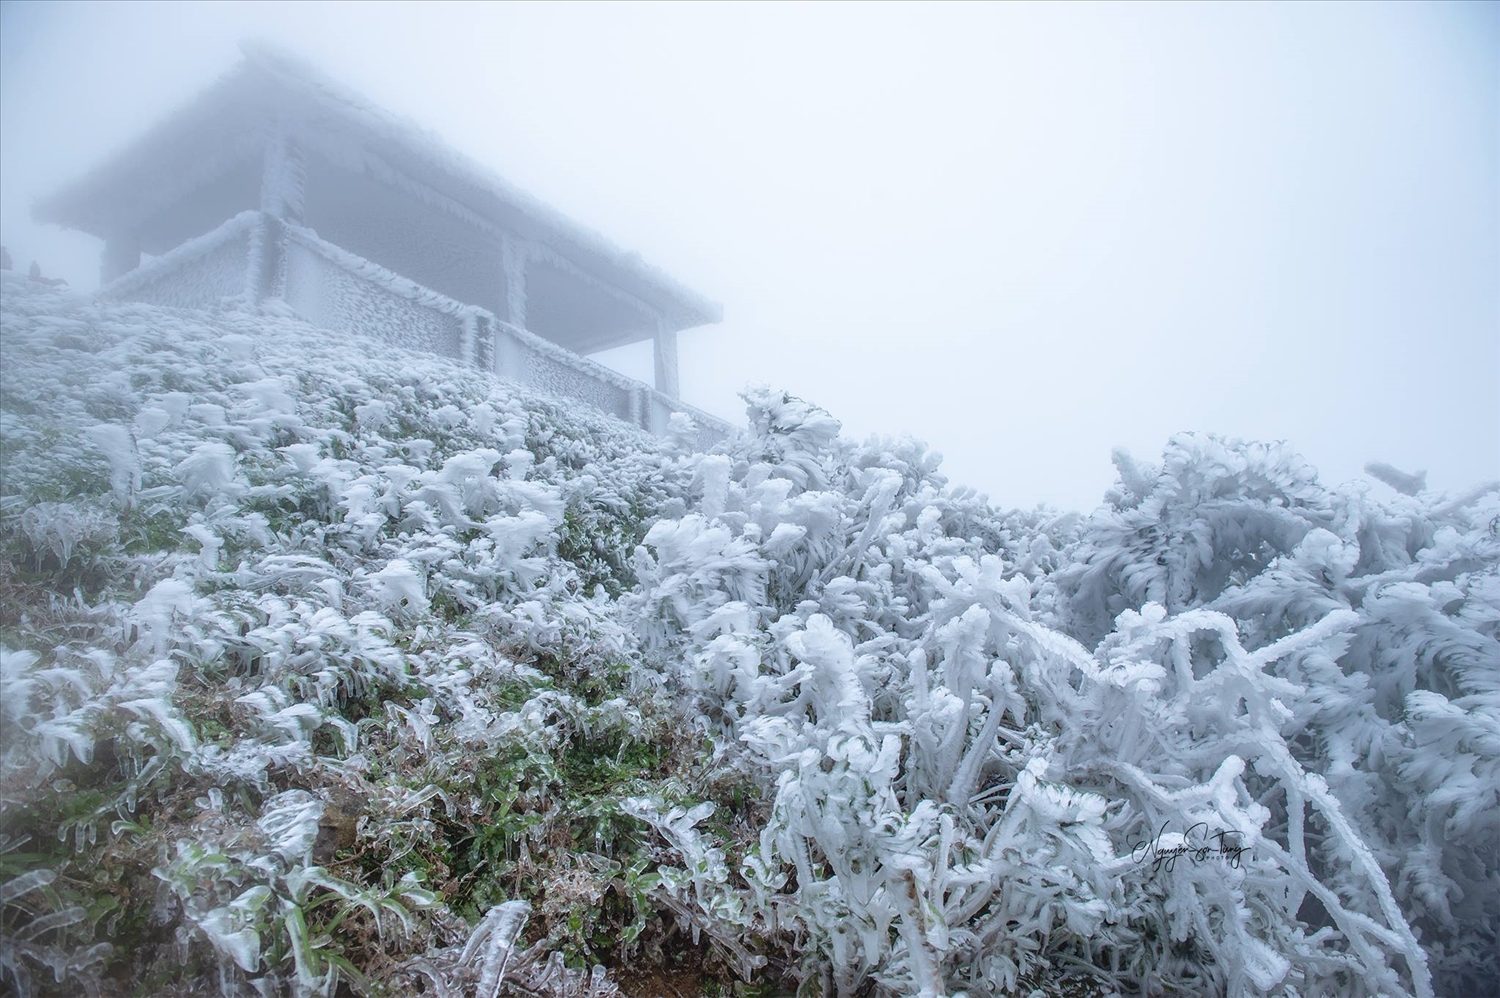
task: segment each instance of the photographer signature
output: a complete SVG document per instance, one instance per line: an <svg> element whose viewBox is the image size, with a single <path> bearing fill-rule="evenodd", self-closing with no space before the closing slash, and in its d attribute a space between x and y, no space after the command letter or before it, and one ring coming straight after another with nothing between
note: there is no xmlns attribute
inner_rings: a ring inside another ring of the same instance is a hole
<svg viewBox="0 0 1500 998"><path fill-rule="evenodd" d="M1185 858L1193 864L1201 863L1211 856L1217 856L1226 861L1231 868L1239 869L1242 855L1249 848L1238 844L1238 832L1225 830L1209 834L1207 823L1200 822L1189 827L1184 834L1168 833L1169 822L1164 822L1153 838L1132 845L1131 858L1138 864L1151 860L1153 874L1162 869L1172 872L1179 858Z"/></svg>

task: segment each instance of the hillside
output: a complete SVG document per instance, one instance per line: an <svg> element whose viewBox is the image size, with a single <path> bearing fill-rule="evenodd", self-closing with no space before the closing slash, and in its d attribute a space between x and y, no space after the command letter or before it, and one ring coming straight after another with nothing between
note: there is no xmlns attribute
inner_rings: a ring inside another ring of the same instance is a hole
<svg viewBox="0 0 1500 998"><path fill-rule="evenodd" d="M847 441L822 409L767 388L746 392L750 431L711 454L691 452L691 426L666 440L440 359L316 331L290 316L95 304L5 276L1 329L0 608L4 726L0 731L0 988L15 994L256 995L817 995L1411 995L1491 993L1500 979L1500 491L1489 485L1461 495L1326 486L1289 448L1182 434L1150 465L1118 454L1119 481L1091 516L1004 512L942 478L936 454L912 440Z"/></svg>

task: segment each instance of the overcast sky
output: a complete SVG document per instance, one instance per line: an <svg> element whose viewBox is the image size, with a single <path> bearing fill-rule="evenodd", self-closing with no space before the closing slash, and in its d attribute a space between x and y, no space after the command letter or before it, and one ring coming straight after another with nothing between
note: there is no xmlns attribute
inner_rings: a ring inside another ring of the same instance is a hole
<svg viewBox="0 0 1500 998"><path fill-rule="evenodd" d="M851 434L914 434L943 453L949 478L985 490L998 505L1094 507L1113 478L1111 446L1154 459L1170 433L1189 428L1293 443L1335 483L1378 458L1452 489L1500 476L1500 4L1057 5L288 5L4 3L0 22L0 236L21 268L33 260L82 289L97 286L98 241L30 222L30 201L82 173L232 66L242 36L276 41L726 306L724 323L682 336L683 398L742 422L737 392L752 379L783 386L829 409ZM649 346L608 360L649 380Z"/></svg>

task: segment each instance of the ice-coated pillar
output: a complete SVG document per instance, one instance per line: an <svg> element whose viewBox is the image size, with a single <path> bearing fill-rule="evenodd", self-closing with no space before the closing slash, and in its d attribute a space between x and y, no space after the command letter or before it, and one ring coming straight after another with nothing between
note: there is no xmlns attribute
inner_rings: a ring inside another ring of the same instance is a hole
<svg viewBox="0 0 1500 998"><path fill-rule="evenodd" d="M660 392L674 399L679 398L678 354L676 332L668 328L664 321L659 320L657 331L653 339L654 369L655 388Z"/></svg>
<svg viewBox="0 0 1500 998"><path fill-rule="evenodd" d="M506 285L506 321L519 328L526 328L527 317L526 260L526 246L519 238L507 234L502 237L502 267Z"/></svg>
<svg viewBox="0 0 1500 998"><path fill-rule="evenodd" d="M306 170L303 155L293 136L287 130L277 130L266 146L261 191L261 210L277 218L296 225L302 224L305 214L305 190Z"/></svg>
<svg viewBox="0 0 1500 998"><path fill-rule="evenodd" d="M306 166L302 150L288 128L280 127L271 132L264 156L260 203L263 216L251 238L250 293L254 301L283 297L288 283L288 266L286 225L302 225L305 215Z"/></svg>
<svg viewBox="0 0 1500 998"><path fill-rule="evenodd" d="M138 240L132 237L123 235L115 235L106 239L101 259L101 284L107 284L140 266L141 248Z"/></svg>

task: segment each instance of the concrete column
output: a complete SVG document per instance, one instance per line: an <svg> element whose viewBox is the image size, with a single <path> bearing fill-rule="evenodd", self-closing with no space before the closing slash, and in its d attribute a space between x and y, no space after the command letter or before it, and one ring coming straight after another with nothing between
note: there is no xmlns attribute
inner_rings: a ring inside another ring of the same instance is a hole
<svg viewBox="0 0 1500 998"><path fill-rule="evenodd" d="M106 240L101 259L101 285L107 284L140 266L141 259L141 248L138 240L133 237L117 235Z"/></svg>
<svg viewBox="0 0 1500 998"><path fill-rule="evenodd" d="M653 341L655 389L674 399L680 399L679 385L677 335L675 331L669 329L663 320L658 319L658 328Z"/></svg>
<svg viewBox="0 0 1500 998"><path fill-rule="evenodd" d="M525 241L506 233L502 238L502 266L506 284L506 321L519 328L527 328L526 248Z"/></svg>
<svg viewBox="0 0 1500 998"><path fill-rule="evenodd" d="M260 205L262 211L292 224L302 225L305 215L305 192L306 172L305 161L301 150L289 132L283 129L273 134L266 147L263 171Z"/></svg>

